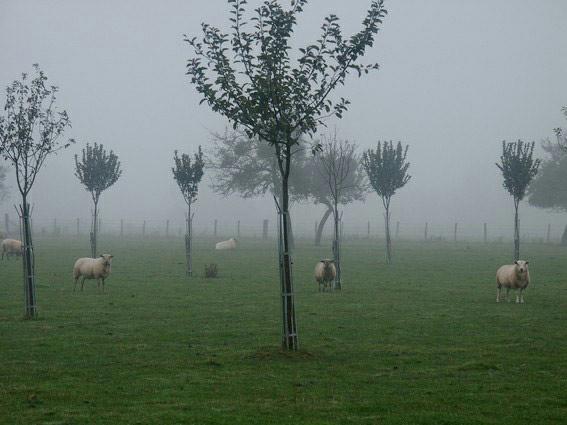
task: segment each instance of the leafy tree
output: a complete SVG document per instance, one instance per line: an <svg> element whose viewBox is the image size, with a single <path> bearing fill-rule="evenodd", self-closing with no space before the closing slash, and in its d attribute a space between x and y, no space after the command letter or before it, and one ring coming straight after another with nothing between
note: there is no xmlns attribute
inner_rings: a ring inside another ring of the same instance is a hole
<svg viewBox="0 0 567 425"><path fill-rule="evenodd" d="M530 184L527 191L529 205L541 208L567 212L567 187L565 183L567 180L567 156L562 148L560 144L553 144L548 140L543 142L542 147L549 157L543 161L534 179ZM561 238L561 245L567 245L567 226Z"/></svg>
<svg viewBox="0 0 567 425"><path fill-rule="evenodd" d="M406 162L407 153L409 146L403 147L400 141L395 147L391 141L382 143L378 142L376 150L369 149L363 153L363 166L366 172L371 185L381 199L385 210L386 257L387 262L390 263L392 254L391 249L390 215L390 207L391 199L395 194L397 190L405 186L411 178L407 173L410 163Z"/></svg>
<svg viewBox="0 0 567 425"><path fill-rule="evenodd" d="M59 111L56 107L56 99L57 87L47 85L47 77L37 64L34 64L35 76L30 80L27 74L23 73L20 80L15 80L6 90L5 116L0 116L0 155L15 168L17 186L22 198L19 212L22 218L22 224L25 302L25 313L27 318L34 318L37 314L35 291L35 282L33 246L31 230L29 196L40 170L49 156L70 146L73 141L59 142L65 129L71 125L66 111Z"/></svg>
<svg viewBox="0 0 567 425"><path fill-rule="evenodd" d="M533 158L533 153L536 142L528 143L518 140L518 142L502 142L502 149L501 162L496 164L501 171L504 179L503 185L513 198L515 211L514 222L514 259L518 261L519 257L520 241L518 209L520 201L524 198L528 187L532 180L536 176L541 160Z"/></svg>
<svg viewBox="0 0 567 425"><path fill-rule="evenodd" d="M86 148L82 150L82 156L81 160L75 154L75 175L91 195L94 209L93 212L92 230L90 234L91 252L93 258L97 257L98 216L98 205L102 192L109 188L117 182L122 173L117 155L113 151L107 152L102 144L94 143L93 147L87 143Z"/></svg>
<svg viewBox="0 0 567 425"><path fill-rule="evenodd" d="M186 226L186 233L185 237L186 253L187 275L192 277L192 220L194 215L191 211L192 204L197 200L198 190L198 186L204 174L204 168L205 164L201 147L199 145L198 152L194 154L193 161L188 154L182 154L179 156L176 150L174 154L174 166L172 170L174 178L180 189L188 208Z"/></svg>
<svg viewBox="0 0 567 425"><path fill-rule="evenodd" d="M555 128L554 131L556 135L558 144L564 151L567 151L567 130L563 128ZM567 107L562 107L562 111L567 118Z"/></svg>
<svg viewBox="0 0 567 425"><path fill-rule="evenodd" d="M342 217L342 212L339 216L339 205L343 205L353 200L353 196L360 194L361 189L364 185L364 177L360 170L360 159L356 152L356 145L345 140L338 140L336 132L332 138L324 137L321 152L317 155L315 160L316 166L314 168L326 185L326 194L332 206L334 221L334 234L333 247L334 263L337 271L334 286L335 289L341 289L340 234L340 221Z"/></svg>
<svg viewBox="0 0 567 425"><path fill-rule="evenodd" d="M203 35L201 39L184 37L193 49L193 56L188 62L187 73L204 101L215 111L226 117L236 127L241 126L250 138L258 137L273 147L281 177L282 246L280 262L283 321L283 347L295 351L298 347L297 328L291 271L291 261L289 231L289 180L294 161L294 152L302 137L314 135L324 119L331 115L341 118L349 103L344 97L335 102L329 97L334 89L343 85L349 72L355 71L360 75L377 68L377 64L363 65L359 61L373 43L378 27L386 13L382 0L373 0L362 24L362 29L350 37L343 37L337 16L329 15L321 27L322 33L317 42L299 50L299 59L292 60L290 40L296 25L296 19L308 0L295 0L288 10L277 0L266 0L249 19L245 16L246 0L228 0L232 10L230 35L208 24L202 24Z"/></svg>

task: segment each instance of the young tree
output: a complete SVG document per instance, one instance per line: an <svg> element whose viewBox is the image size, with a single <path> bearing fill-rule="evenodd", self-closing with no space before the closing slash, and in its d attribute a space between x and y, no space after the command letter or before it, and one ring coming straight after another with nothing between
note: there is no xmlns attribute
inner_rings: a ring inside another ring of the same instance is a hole
<svg viewBox="0 0 567 425"><path fill-rule="evenodd" d="M336 269L336 276L334 284L335 289L341 289L340 235L340 221L342 217L342 212L339 216L339 205L343 205L353 200L352 195L359 193L360 188L364 186L364 177L360 170L360 159L356 152L356 145L345 140L338 140L336 132L332 138L323 137L322 151L316 156L316 161L317 167L314 167L321 178L326 184L327 195L332 206L334 221L334 238L332 248L333 248L334 262Z"/></svg>
<svg viewBox="0 0 567 425"><path fill-rule="evenodd" d="M567 129L563 128L555 128L554 131L556 135L558 144L562 150L567 151ZM562 107L562 111L567 118L567 107Z"/></svg>
<svg viewBox="0 0 567 425"><path fill-rule="evenodd" d="M2 166L0 166L0 203L2 203L7 197L8 193L8 189L6 185L6 180L7 174L6 167Z"/></svg>
<svg viewBox="0 0 567 425"><path fill-rule="evenodd" d="M192 222L194 214L191 210L192 204L197 200L198 190L198 186L204 174L204 161L201 146L199 148L192 161L188 154L182 154L179 156L176 150L174 154L174 166L172 170L174 178L180 189L188 208L186 220L186 233L185 238L187 273L188 276L192 276Z"/></svg>
<svg viewBox="0 0 567 425"><path fill-rule="evenodd" d="M98 205L102 192L114 185L122 173L117 155L113 151L107 152L102 144L94 143L93 147L87 143L86 148L82 150L82 156L81 161L75 154L75 175L91 195L93 203L92 229L90 234L91 252L93 258L97 257L98 217Z"/></svg>
<svg viewBox="0 0 567 425"><path fill-rule="evenodd" d="M58 111L55 104L58 87L47 85L47 77L37 64L34 64L35 76L30 80L27 74L22 74L21 80L15 80L6 90L5 116L0 116L0 155L14 167L17 185L22 198L19 212L21 216L22 226L25 302L25 316L33 319L37 314L35 291L35 270L30 215L29 195L40 170L49 156L70 146L73 141L59 142L65 129L71 125L66 111Z"/></svg>
<svg viewBox="0 0 567 425"><path fill-rule="evenodd" d="M281 181L282 245L280 263L283 321L283 347L290 350L298 349L297 328L291 271L291 259L289 235L289 181L297 145L303 137L313 136L324 119L332 114L340 119L350 103L343 98L336 102L329 98L334 89L344 84L349 73L354 70L360 75L377 68L377 64L361 65L359 61L373 43L378 27L386 13L382 0L373 0L362 24L362 30L350 37L343 37L336 15L328 16L322 26L322 34L317 42L299 50L299 57L296 63L292 60L290 40L296 25L296 19L308 0L294 0L290 9L285 9L278 0L266 0L248 21L245 15L246 0L227 0L231 6L231 36L208 24L202 24L203 36L201 40L185 37L195 53L187 64L187 73L204 101L215 111L226 117L234 126L243 128L250 138L259 137L274 149Z"/></svg>
<svg viewBox="0 0 567 425"><path fill-rule="evenodd" d="M518 210L520 201L525 197L526 191L530 183L537 173L541 160L533 158L533 153L536 142L528 143L518 140L518 142L502 142L502 149L501 162L495 164L501 171L504 179L503 184L504 188L513 196L515 212L514 221L514 260L519 260L520 251L520 236Z"/></svg>
<svg viewBox="0 0 567 425"><path fill-rule="evenodd" d="M363 165L371 185L381 199L385 210L386 257L387 263L390 263L392 254L391 249L390 214L390 207L391 199L398 189L404 187L411 178L407 173L410 163L406 162L407 153L409 145L404 148L399 141L395 147L391 141L389 142L378 142L376 150L369 149L363 153Z"/></svg>

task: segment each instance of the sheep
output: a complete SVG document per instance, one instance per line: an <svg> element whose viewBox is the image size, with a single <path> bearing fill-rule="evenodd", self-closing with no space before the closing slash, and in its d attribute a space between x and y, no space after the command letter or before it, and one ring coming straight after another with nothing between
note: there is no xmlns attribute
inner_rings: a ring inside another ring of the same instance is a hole
<svg viewBox="0 0 567 425"><path fill-rule="evenodd" d="M236 248L237 244L237 240L233 238L228 239L230 240L223 241L216 243L215 248L217 250L232 250Z"/></svg>
<svg viewBox="0 0 567 425"><path fill-rule="evenodd" d="M18 240L10 239L4 239L1 244L2 258L3 260L5 255L7 259L12 255L21 256L22 254L22 242Z"/></svg>
<svg viewBox="0 0 567 425"><path fill-rule="evenodd" d="M333 282L336 276L336 268L334 264L334 260L330 259L322 259L316 264L314 273L315 279L319 285L319 292L324 291L328 288L328 289L332 289Z"/></svg>
<svg viewBox="0 0 567 425"><path fill-rule="evenodd" d="M516 303L524 303L523 292L530 283L530 279L528 267L528 261L519 260L510 265L504 265L499 268L496 274L497 293L496 302L500 302L500 295L502 286L506 288L506 299L508 302L508 294L510 289L519 289L519 292L516 296Z"/></svg>
<svg viewBox="0 0 567 425"><path fill-rule="evenodd" d="M74 284L74 292L79 278L82 277L81 287L81 291L83 291L84 283L85 279L97 279L97 287L100 287L100 282L102 279L102 290L104 290L105 279L110 275L113 256L108 254L103 254L97 258L80 258L75 262L73 270Z"/></svg>

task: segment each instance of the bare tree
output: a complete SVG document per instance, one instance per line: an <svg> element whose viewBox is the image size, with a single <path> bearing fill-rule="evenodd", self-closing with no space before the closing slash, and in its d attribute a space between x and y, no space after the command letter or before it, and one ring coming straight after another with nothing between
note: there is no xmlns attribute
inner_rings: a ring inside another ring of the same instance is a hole
<svg viewBox="0 0 567 425"><path fill-rule="evenodd" d="M315 169L326 186L327 195L332 207L334 222L334 235L332 247L335 265L337 272L333 288L340 290L342 286L341 279L341 265L340 250L341 246L340 235L340 223L343 215L339 210L339 205L343 205L352 201L354 197L359 195L361 190L365 185L364 176L360 168L360 159L356 152L356 145L345 140L338 140L336 133L331 137L323 136L321 152L315 158Z"/></svg>
<svg viewBox="0 0 567 425"><path fill-rule="evenodd" d="M121 175L120 163L117 156L113 151L107 152L102 144L94 143L94 147L87 143L86 148L82 150L82 156L81 160L75 154L75 175L91 195L93 203L92 229L90 235L91 250L92 258L97 258L98 216L98 205L102 192L114 185Z"/></svg>
<svg viewBox="0 0 567 425"><path fill-rule="evenodd" d="M192 277L192 221L195 213L190 210L192 206L197 199L198 191L198 186L203 176L205 164L201 147L199 145L198 151L194 156L193 161L188 154L182 154L179 156L176 150L174 154L174 167L172 168L173 176L179 187L187 205L185 245L186 251L186 274Z"/></svg>
<svg viewBox="0 0 567 425"><path fill-rule="evenodd" d="M368 149L363 155L363 166L366 172L371 185L381 199L385 210L386 257L387 264L391 263L392 252L391 247L390 216L390 207L391 199L400 188L404 187L411 178L407 173L410 165L406 160L408 148L408 144L404 149L400 141L394 148L392 141L382 143L378 142L376 150Z"/></svg>
<svg viewBox="0 0 567 425"><path fill-rule="evenodd" d="M32 319L38 314L35 294L35 270L30 214L29 195L41 168L49 156L70 146L74 141L71 139L65 142L59 141L66 128L70 126L70 121L66 111L58 111L55 104L58 87L46 85L47 77L37 64L34 64L35 75L30 81L27 74L22 74L21 79L13 82L6 90L5 116L0 116L0 155L14 167L17 185L23 201L19 208L22 224L21 228L23 248L25 303L25 316Z"/></svg>
<svg viewBox="0 0 567 425"><path fill-rule="evenodd" d="M513 196L515 212L514 221L514 260L519 260L520 252L520 235L518 209L521 201L525 196L528 187L533 179L537 174L541 160L533 158L533 153L536 142L528 143L518 140L518 142L502 142L502 149L501 162L495 164L501 170L503 177L503 187Z"/></svg>

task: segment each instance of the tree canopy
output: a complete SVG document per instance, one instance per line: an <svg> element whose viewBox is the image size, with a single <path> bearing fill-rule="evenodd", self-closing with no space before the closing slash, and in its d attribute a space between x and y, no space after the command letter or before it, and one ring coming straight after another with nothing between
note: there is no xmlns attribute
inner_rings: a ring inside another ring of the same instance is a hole
<svg viewBox="0 0 567 425"><path fill-rule="evenodd" d="M88 192L90 192L94 202L98 203L101 193L116 183L122 173L117 155L111 149L108 153L102 144L97 144L95 141L94 145L87 144L83 150L81 160L75 154L75 175L83 185Z"/></svg>
<svg viewBox="0 0 567 425"><path fill-rule="evenodd" d="M196 201L198 193L198 186L204 174L204 167L205 163L201 146L199 146L197 153L194 154L193 161L188 154L183 154L179 155L177 151L174 152L174 166L172 170L174 178L178 185L187 204L189 205Z"/></svg>

